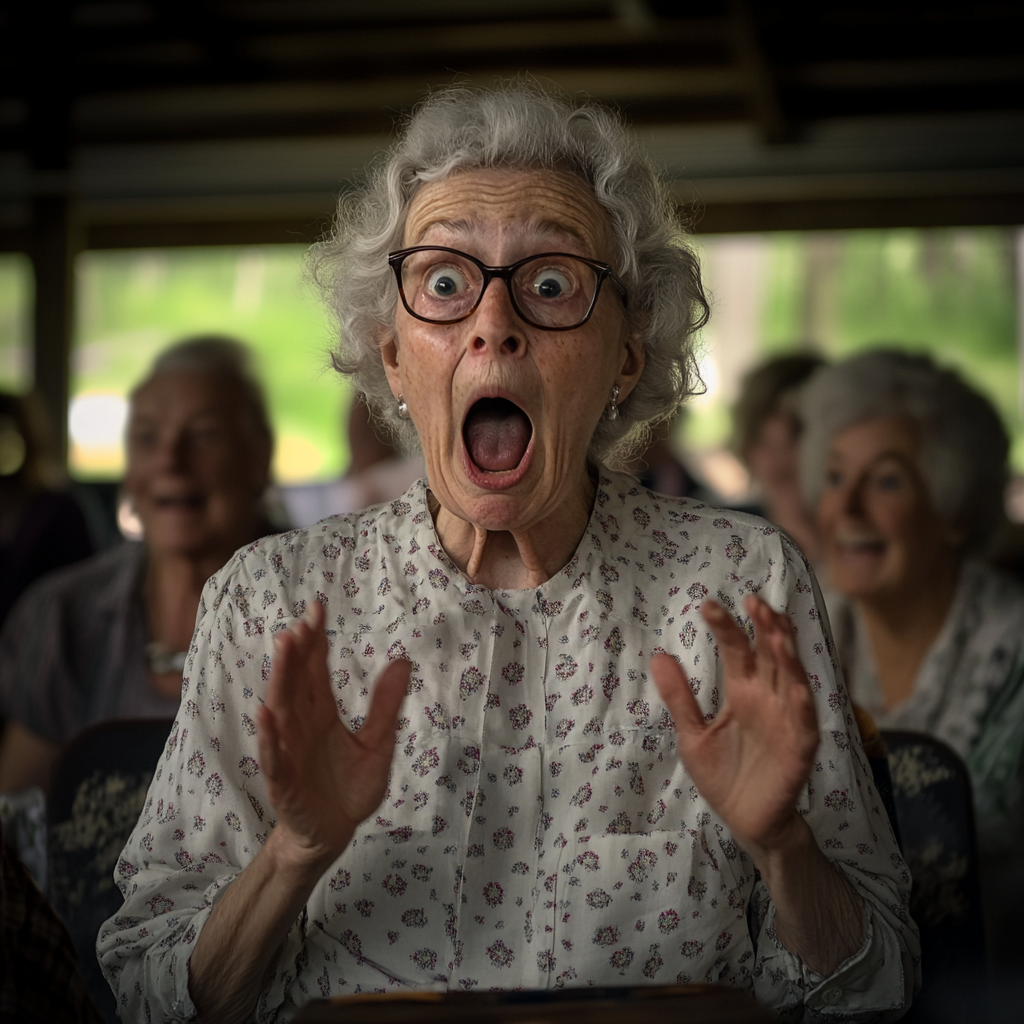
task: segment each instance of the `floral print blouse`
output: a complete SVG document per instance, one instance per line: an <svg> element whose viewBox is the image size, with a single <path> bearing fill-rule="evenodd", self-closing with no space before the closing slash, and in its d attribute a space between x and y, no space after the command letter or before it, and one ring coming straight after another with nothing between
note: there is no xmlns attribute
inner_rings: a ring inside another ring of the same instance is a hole
<svg viewBox="0 0 1024 1024"><path fill-rule="evenodd" d="M239 552L207 585L184 675L181 706L138 824L116 867L126 905L100 931L98 953L126 1020L192 1020L187 958L217 898L260 849L275 821L259 765L255 716L270 674L273 637L318 600L326 604L331 674L340 717L355 730L365 717L374 680L389 659L409 658L414 671L401 716L388 795L312 893L278 953L255 1013L257 1021L287 1020L309 999L366 991L521 988L709 981L741 987L784 1014L889 1019L909 997L918 963L917 934L906 912L910 881L864 758L811 572L791 542L759 518L649 493L631 478L602 470L592 517L575 555L555 577L532 591L492 591L467 583L436 539L423 480L398 501L255 543ZM823 849L863 898L866 936L863 948L826 979L809 970L774 936L774 908L752 863L692 783L678 756L673 724L646 672L651 654L664 650L679 658L708 717L715 716L724 698L721 662L698 608L708 596L724 604L750 632L740 601L752 591L791 616L819 715L822 745L799 805Z"/></svg>
<svg viewBox="0 0 1024 1024"><path fill-rule="evenodd" d="M905 703L887 711L865 628L853 604L839 595L828 595L828 605L846 678L854 699L866 706L881 727L926 732L948 743L965 761L972 780L984 910L988 932L989 956L997 966L1016 975L1024 954L1024 935L1019 925L1024 908L1024 587L1014 578L977 561L965 561L946 621L919 669L914 688Z"/></svg>

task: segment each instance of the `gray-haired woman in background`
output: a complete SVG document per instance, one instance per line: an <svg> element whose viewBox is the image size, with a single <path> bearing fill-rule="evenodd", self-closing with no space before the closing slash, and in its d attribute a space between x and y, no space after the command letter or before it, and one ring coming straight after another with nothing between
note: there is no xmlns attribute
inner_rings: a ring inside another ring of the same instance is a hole
<svg viewBox="0 0 1024 1024"><path fill-rule="evenodd" d="M924 731L944 740L966 760L974 782L987 915L993 939L990 952L997 961L1010 962L1021 948L1020 916L1024 899L1024 587L980 561L1003 522L1008 439L993 406L952 372L938 367L926 357L882 349L819 370L802 392L804 486L824 541L830 587L828 609L851 695L884 727Z"/></svg>
<svg viewBox="0 0 1024 1024"><path fill-rule="evenodd" d="M238 546L271 531L262 501L269 482L272 437L262 391L251 371L248 349L228 338L205 336L186 340L163 351L131 394L127 427L125 488L143 528L143 542L129 542L38 581L17 603L0 637L0 717L8 722L0 744L0 792L48 786L51 767L63 744L88 725L113 718L171 718L178 709L184 653L190 642L202 586Z"/></svg>

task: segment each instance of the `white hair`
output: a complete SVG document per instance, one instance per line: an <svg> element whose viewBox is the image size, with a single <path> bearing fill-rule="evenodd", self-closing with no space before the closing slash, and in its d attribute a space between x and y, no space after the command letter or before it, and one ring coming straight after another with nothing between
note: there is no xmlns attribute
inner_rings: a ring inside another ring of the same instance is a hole
<svg viewBox="0 0 1024 1024"><path fill-rule="evenodd" d="M463 169L497 168L565 170L578 176L609 216L616 247L616 272L628 288L627 324L637 337L647 360L642 376L613 421L602 417L589 449L597 459L622 454L648 435L648 425L670 416L699 381L693 350L693 335L708 319L708 305L702 289L698 260L685 242L673 199L648 158L616 113L596 104L574 104L531 83L517 80L490 91L455 86L432 93L404 123L398 142L369 170L366 181L340 197L332 235L313 249L310 265L338 322L339 337L333 360L337 371L350 377L372 411L408 445L417 443L411 422L399 419L382 364L379 341L392 333L399 291L386 255L401 246L409 206L421 187Z"/></svg>
<svg viewBox="0 0 1024 1024"><path fill-rule="evenodd" d="M232 382L255 430L273 447L273 434L263 388L255 372L251 350L241 342L223 335L207 334L183 339L157 354L146 376L131 392L131 399L147 383L161 374L177 372L196 372L218 376Z"/></svg>
<svg viewBox="0 0 1024 1024"><path fill-rule="evenodd" d="M966 550L982 550L990 543L1003 520L1008 438L993 405L950 370L940 368L928 357L882 348L818 370L802 389L799 404L804 430L801 440L801 481L805 499L813 509L821 496L830 439L838 432L863 420L887 416L905 416L915 424L921 440L920 466L935 514L964 530Z"/></svg>

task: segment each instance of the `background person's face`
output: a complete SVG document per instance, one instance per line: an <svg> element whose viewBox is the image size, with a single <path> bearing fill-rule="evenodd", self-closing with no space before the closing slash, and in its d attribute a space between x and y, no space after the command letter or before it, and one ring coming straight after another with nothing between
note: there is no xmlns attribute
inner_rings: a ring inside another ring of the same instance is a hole
<svg viewBox="0 0 1024 1024"><path fill-rule="evenodd" d="M504 281L491 281L476 311L464 321L445 326L415 320L399 302L395 336L382 347L392 392L406 399L423 447L431 490L450 513L491 530L525 528L579 497L585 484L587 448L616 381L624 401L644 365L628 335L620 293L606 281L590 321L573 331L553 332L529 326L514 313ZM506 265L538 253L560 251L613 263L614 251L607 217L586 188L572 175L549 172L471 171L425 186L411 205L403 245L444 245L467 253L490 265Z"/></svg>
<svg viewBox="0 0 1024 1024"><path fill-rule="evenodd" d="M146 540L152 550L198 557L229 551L243 542L258 520L258 501L268 482L270 447L252 427L234 384L218 376L192 371L162 373L140 388L132 400L127 433L127 462L126 485L144 529Z"/></svg>
<svg viewBox="0 0 1024 1024"><path fill-rule="evenodd" d="M912 600L936 573L948 568L956 553L947 524L934 512L919 465L921 443L910 419L888 416L868 419L837 432L831 440L825 470L825 480L818 507L818 520L825 544L830 585L850 597L867 599L905 596Z"/></svg>
<svg viewBox="0 0 1024 1024"><path fill-rule="evenodd" d="M788 499L799 494L799 431L797 421L791 413L779 410L773 413L764 420L754 440L743 453L751 474L770 502Z"/></svg>

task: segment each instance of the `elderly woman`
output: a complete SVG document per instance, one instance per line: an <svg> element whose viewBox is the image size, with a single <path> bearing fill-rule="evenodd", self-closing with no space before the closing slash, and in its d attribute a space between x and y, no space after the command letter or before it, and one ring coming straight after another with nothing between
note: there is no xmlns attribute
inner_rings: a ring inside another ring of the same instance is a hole
<svg viewBox="0 0 1024 1024"><path fill-rule="evenodd" d="M875 350L818 372L803 391L804 442L802 471L807 500L816 508L832 589L829 611L850 692L883 727L924 731L942 739L966 759L974 781L984 885L990 888L986 911L993 929L992 953L1003 960L1008 949L1021 950L1019 922L1024 906L1024 806L1021 785L1024 774L1024 587L979 561L1002 523L1007 450L1007 437L992 405L953 373L936 367L927 357Z"/></svg>
<svg viewBox="0 0 1024 1024"><path fill-rule="evenodd" d="M916 934L905 913L909 879L870 781L815 601L813 578L792 544L762 521L651 493L599 463L677 406L691 378L690 335L706 316L695 259L679 239L668 195L618 120L609 112L513 86L493 93L456 89L432 95L364 187L342 201L334 236L319 257L332 271L343 346L336 359L382 416L423 445L428 477L397 501L246 548L208 585L185 671L182 707L142 818L117 867L127 904L100 932L99 956L128 1018L286 1021L311 997L393 989L529 988L708 980L741 987L788 1014L840 1008L851 1017L897 1015L913 987Z"/></svg>
<svg viewBox="0 0 1024 1024"><path fill-rule="evenodd" d="M249 370L247 352L242 345L224 338L204 337L182 342L159 355L145 380L132 391L126 439L127 465L125 487L144 530L143 543L129 542L39 581L23 595L0 636L0 717L8 722L0 746L0 793L48 784L50 769L63 744L87 725L113 718L174 717L180 701L181 672L204 582L239 545L270 531L261 501L268 483L272 441L261 390Z"/></svg>
<svg viewBox="0 0 1024 1024"><path fill-rule="evenodd" d="M765 517L788 533L820 574L821 550L814 517L804 502L800 484L800 437L802 426L796 411L800 386L824 363L819 356L799 353L774 357L752 368L741 380L739 393L732 410L733 430L730 446L749 471L756 498L760 501Z"/></svg>

